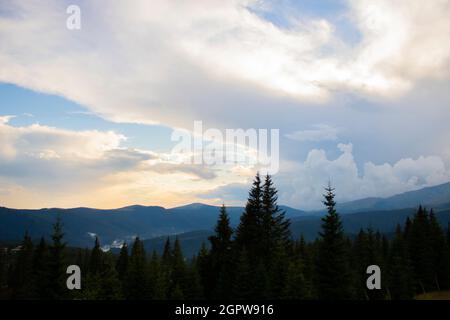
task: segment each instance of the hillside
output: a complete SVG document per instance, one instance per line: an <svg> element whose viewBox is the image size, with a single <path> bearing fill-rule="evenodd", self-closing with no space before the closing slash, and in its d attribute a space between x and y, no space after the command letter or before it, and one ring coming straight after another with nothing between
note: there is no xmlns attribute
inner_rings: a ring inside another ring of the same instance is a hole
<svg viewBox="0 0 450 320"><path fill-rule="evenodd" d="M157 206L131 206L118 209L104 210L85 208L28 210L11 209L0 207L0 241L19 241L27 230L33 239L50 235L52 225L58 216L62 218L67 242L73 246L84 247L92 245L94 236L98 235L103 245L113 247L118 246L125 241L129 241L138 235L143 239L153 239L167 235L182 234L200 230L212 230L216 222L219 211L219 207L196 203L168 209ZM362 227L370 226L384 232L392 232L397 223L403 223L406 216L410 215L419 204L424 204L428 207L433 207L441 212L441 220L445 227L447 220L446 209L450 207L450 183L405 193L386 198L369 198L338 204L338 211L344 214L344 226L347 233L356 233ZM285 206L280 207L286 211L286 216L292 220L292 232L296 237L302 234L308 239L314 239L320 226L320 218L325 211L308 212ZM236 227L243 211L243 207L227 207L230 217L231 225ZM160 248L158 244L152 244L151 249Z"/></svg>
<svg viewBox="0 0 450 320"><path fill-rule="evenodd" d="M337 205L338 210L342 213L346 213L366 211L385 210L408 208L413 208L421 204L428 207L450 207L450 182L435 186L423 188L419 190L407 192L385 198L381 198L371 197L348 202L342 203Z"/></svg>
<svg viewBox="0 0 450 320"><path fill-rule="evenodd" d="M101 210L85 208L61 209L23 210L0 208L0 241L19 241L27 230L32 238L37 238L50 235L52 226L58 215L63 221L66 239L70 245L83 247L92 245L94 236L98 235L103 244L114 246L130 240L137 235L144 239L152 238L164 235L176 234L198 230L212 230L219 213L219 207L201 204L193 204L185 206L167 209L155 206L148 207L144 206L133 206L112 210ZM232 225L238 225L243 208L239 207L228 207L228 211ZM289 207L283 207L288 217L293 218L306 215L306 213Z"/></svg>

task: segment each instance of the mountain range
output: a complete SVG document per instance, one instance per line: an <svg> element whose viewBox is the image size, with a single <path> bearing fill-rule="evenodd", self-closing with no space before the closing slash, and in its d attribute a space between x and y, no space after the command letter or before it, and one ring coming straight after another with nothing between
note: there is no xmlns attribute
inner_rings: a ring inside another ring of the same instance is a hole
<svg viewBox="0 0 450 320"><path fill-rule="evenodd" d="M42 236L49 237L53 223L60 216L64 226L65 238L70 246L83 247L92 247L94 236L98 236L105 249L118 248L124 241L129 242L137 235L144 239L147 250L161 251L167 235L178 235L187 254L195 252L203 242L207 243L207 238L212 232L219 213L219 207L196 203L188 205L169 209L157 206L130 206L118 209L104 210L86 208L25 210L0 207L0 242L19 242L26 230L34 240ZM446 227L450 219L450 182L439 185L400 194L386 198L368 198L337 204L338 211L342 214L345 231L350 234L355 234L362 228L370 227L385 233L393 232L397 223L403 223L407 216L413 215L418 204L434 208L441 223ZM285 206L280 206L291 220L291 228L294 238L303 235L310 241L316 237L325 211L304 211ZM240 207L227 207L232 227L236 226L244 209Z"/></svg>

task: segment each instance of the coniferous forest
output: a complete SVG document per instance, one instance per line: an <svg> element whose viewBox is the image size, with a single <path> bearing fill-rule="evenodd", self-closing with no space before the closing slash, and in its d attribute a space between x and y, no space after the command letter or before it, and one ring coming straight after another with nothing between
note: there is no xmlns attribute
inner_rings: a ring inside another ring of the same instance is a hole
<svg viewBox="0 0 450 320"><path fill-rule="evenodd" d="M222 206L214 235L209 238L210 246L204 245L195 257L184 257L178 238L171 242L168 237L162 255L145 251L142 240L138 237L130 245L124 244L118 254L102 251L98 237L92 249L68 248L64 240L63 221L57 220L54 225L51 239L32 240L26 233L19 250L6 250L0 254L0 298L5 299L39 299L48 300L59 299L106 300L124 299L135 300L244 300L248 299L359 300L402 300L413 299L416 295L428 292L449 290L450 284L450 231L440 226L432 209L418 207L415 215L396 227L395 234L386 235L371 229L361 230L355 237L345 234L339 214L336 210L335 191L330 185L326 187L323 202L327 212L322 221L322 227L315 242L306 242L302 237L293 240L290 231L290 222L277 204L277 191L270 176L261 177L257 174L250 189L247 203L237 228L231 229L226 207ZM66 267L73 264L79 266L82 272L82 290L68 290L66 286ZM369 265L378 265L381 270L381 290L368 290L366 284L368 276L366 270Z"/></svg>

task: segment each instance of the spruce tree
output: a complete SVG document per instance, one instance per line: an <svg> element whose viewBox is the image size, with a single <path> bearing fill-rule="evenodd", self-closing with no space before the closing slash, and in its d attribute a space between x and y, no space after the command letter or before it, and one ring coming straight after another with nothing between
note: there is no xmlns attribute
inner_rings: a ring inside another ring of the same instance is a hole
<svg viewBox="0 0 450 320"><path fill-rule="evenodd" d="M213 291L217 290L215 285L220 286L220 281L222 280L216 278L215 270L213 270L211 256L204 242L203 242L200 250L196 259L195 258L196 268L199 273L200 278L200 282L203 288L205 298L210 299L214 298L215 292L213 296ZM222 294L222 291L218 291L218 293ZM228 272L232 272L229 269Z"/></svg>
<svg viewBox="0 0 450 320"><path fill-rule="evenodd" d="M280 244L286 248L291 245L290 221L285 218L285 212L280 209L277 203L278 200L277 191L272 180L271 176L267 174L265 180L263 187L262 204L262 228L264 236L265 248L270 250L271 247Z"/></svg>
<svg viewBox="0 0 450 320"><path fill-rule="evenodd" d="M388 296L394 300L407 300L413 298L415 290L412 281L412 269L410 266L407 245L405 240L405 236L402 232L400 225L398 225L396 229L395 237L392 242L389 254L388 263L388 270L386 280L387 278Z"/></svg>
<svg viewBox="0 0 450 320"><path fill-rule="evenodd" d="M167 298L167 294L166 279L165 279L161 264L161 260L158 256L155 251L153 251L149 266L149 283L150 295L152 300L163 300Z"/></svg>
<svg viewBox="0 0 450 320"><path fill-rule="evenodd" d="M282 297L285 299L296 300L303 300L310 299L311 297L310 285L305 276L304 269L305 269L304 264L301 258L296 258L290 261L285 286Z"/></svg>
<svg viewBox="0 0 450 320"><path fill-rule="evenodd" d="M327 208L327 215L322 220L322 231L318 234L320 235L316 266L317 272L317 287L319 299L324 300L348 299L352 298L352 281L349 266L349 254L340 217L335 208L336 204L334 200L335 195L332 187L329 184L325 191L326 191L324 204Z"/></svg>
<svg viewBox="0 0 450 320"><path fill-rule="evenodd" d="M232 288L231 284L232 278L232 261L233 257L232 248L232 238L233 231L230 225L230 221L224 205L221 206L219 218L215 230L215 235L211 236L209 239L211 243L211 250L209 256L209 260L210 264L209 269L209 283L206 284L206 291L207 296L211 296L216 299L225 299L230 296Z"/></svg>
<svg viewBox="0 0 450 320"><path fill-rule="evenodd" d="M353 265L355 284L355 298L358 299L365 300L369 299L368 294L365 283L367 277L366 273L366 269L370 264L369 250L370 250L368 235L362 228L356 238L353 245L353 255L351 260Z"/></svg>
<svg viewBox="0 0 450 320"><path fill-rule="evenodd" d="M68 292L66 285L66 270L67 266L66 259L66 243L63 241L64 235L62 228L61 218L58 215L56 222L53 227L52 242L49 248L49 269L48 288L49 298L53 300L66 299Z"/></svg>
<svg viewBox="0 0 450 320"><path fill-rule="evenodd" d="M49 297L48 289L49 285L48 281L50 277L49 262L49 252L47 244L43 236L35 250L33 258L33 267L34 271L33 280L33 294L35 299L48 299Z"/></svg>
<svg viewBox="0 0 450 320"><path fill-rule="evenodd" d="M280 209L277 203L278 198L276 189L272 180L271 176L267 174L263 185L261 235L262 233L261 248L263 262L267 269L268 284L267 293L269 297L280 297L285 287L285 283L289 267L289 262L287 257L288 251L292 246L290 228L290 221L285 216L285 212Z"/></svg>
<svg viewBox="0 0 450 320"><path fill-rule="evenodd" d="M171 296L170 298L175 300L180 299L181 295L184 299L189 288L189 285L187 281L187 269L183 254L181 248L180 242L177 236L175 241L172 256L172 263L171 286ZM176 298L173 294L177 290L178 290Z"/></svg>
<svg viewBox="0 0 450 320"><path fill-rule="evenodd" d="M162 263L164 266L165 267L170 268L170 267L172 263L173 256L172 255L173 252L172 251L170 239L171 238L167 237L164 247L162 258Z"/></svg>
<svg viewBox="0 0 450 320"><path fill-rule="evenodd" d="M121 248L116 264L116 269L119 281L120 281L122 290L124 293L126 289L126 278L128 267L129 258L128 253L128 245L124 242Z"/></svg>
<svg viewBox="0 0 450 320"><path fill-rule="evenodd" d="M148 298L149 295L148 284L147 270L146 255L143 243L138 237L136 237L132 247L130 258L129 257L128 271L126 279L126 297L131 300L142 300Z"/></svg>
<svg viewBox="0 0 450 320"><path fill-rule="evenodd" d="M240 223L236 231L236 245L241 249L245 247L248 255L252 257L252 261L254 261L263 255L262 248L261 240L262 236L261 230L262 202L262 189L260 176L258 172L255 178L252 185L244 212L241 216Z"/></svg>
<svg viewBox="0 0 450 320"><path fill-rule="evenodd" d="M430 242L430 246L432 249L432 260L434 277L436 290L440 290L443 288L448 288L449 284L449 276L448 272L449 264L449 259L444 230L441 227L432 209L431 210L429 216L430 225L429 238Z"/></svg>
<svg viewBox="0 0 450 320"><path fill-rule="evenodd" d="M420 206L415 215L408 232L408 248L414 272L414 278L416 283L417 291L418 292L424 293L428 291L432 291L436 289L435 282L435 278L433 264L434 248L431 247L430 228L430 223L427 210Z"/></svg>
<svg viewBox="0 0 450 320"><path fill-rule="evenodd" d="M101 271L102 265L102 253L103 253L101 249L100 244L98 237L95 237L95 242L94 247L91 252L91 256L90 257L88 270L89 274L95 275L99 273Z"/></svg>
<svg viewBox="0 0 450 320"><path fill-rule="evenodd" d="M186 278L188 286L185 298L188 300L197 300L204 299L203 287L202 286L200 277L199 272L197 268L196 258L194 256L194 258L189 266L188 265Z"/></svg>
<svg viewBox="0 0 450 320"><path fill-rule="evenodd" d="M100 299L105 300L118 300L124 298L120 281L117 272L115 268L114 257L109 251L108 253L103 253L102 258L102 262L101 269L99 274L100 280Z"/></svg>
<svg viewBox="0 0 450 320"><path fill-rule="evenodd" d="M255 283L251 280L255 279L254 275L255 271L250 264L249 257L245 248L245 247L238 252L239 255L237 260L236 271L236 275L233 282L233 290L232 299L245 300L255 299L254 292L255 286L254 288Z"/></svg>
<svg viewBox="0 0 450 320"><path fill-rule="evenodd" d="M4 298L2 292L5 287L6 289L7 283L7 271L6 273L7 267L7 249L5 248L0 248L0 299Z"/></svg>
<svg viewBox="0 0 450 320"><path fill-rule="evenodd" d="M20 299L28 299L32 298L31 293L32 293L33 261L33 243L27 231L22 242L20 248L14 269L12 282L13 292L13 298Z"/></svg>

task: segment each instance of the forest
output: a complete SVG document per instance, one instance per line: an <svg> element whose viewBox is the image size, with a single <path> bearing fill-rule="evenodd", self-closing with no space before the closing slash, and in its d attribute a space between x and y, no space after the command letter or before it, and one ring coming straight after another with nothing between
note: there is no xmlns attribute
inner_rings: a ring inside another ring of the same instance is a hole
<svg viewBox="0 0 450 320"><path fill-rule="evenodd" d="M57 218L50 240L43 237L36 242L26 233L20 246L16 248L10 247L0 252L0 299L37 300L228 300L410 300L423 293L448 290L450 286L450 228L441 226L432 210L418 206L416 213L401 225L397 225L395 234L383 234L370 228L362 230L356 235L345 234L340 215L336 210L335 191L330 184L326 187L323 202L327 213L322 219L322 226L316 240L308 242L302 237L293 240L290 230L290 222L278 205L277 190L270 175L262 177L257 173L250 189L246 205L237 228L231 228L226 206L221 207L214 235L209 238L210 246L204 245L194 257L184 257L179 239L171 242L167 237L163 254L145 252L143 241L137 236L131 244L124 243L118 254L102 251L100 241L96 238L93 249L69 248L64 240L63 220ZM381 290L368 290L366 285L367 275L366 270L369 265L378 265L381 270ZM67 265L78 265L81 270L81 290L67 290Z"/></svg>

